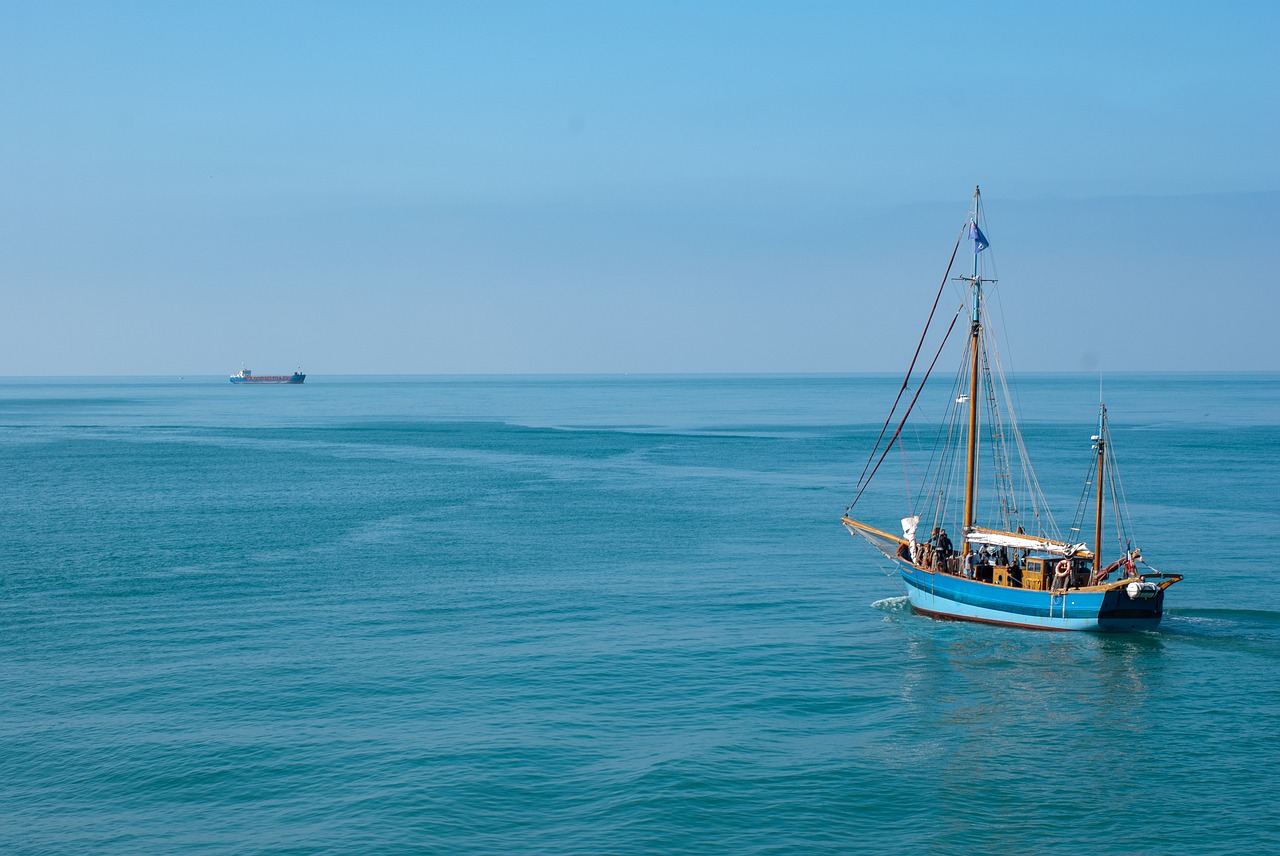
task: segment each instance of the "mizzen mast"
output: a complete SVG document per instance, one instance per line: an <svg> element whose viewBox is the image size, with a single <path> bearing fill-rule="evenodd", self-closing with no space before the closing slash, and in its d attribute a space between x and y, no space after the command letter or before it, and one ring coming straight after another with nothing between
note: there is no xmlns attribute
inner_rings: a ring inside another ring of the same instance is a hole
<svg viewBox="0 0 1280 856"><path fill-rule="evenodd" d="M1094 439L1097 456L1095 526L1095 534L1093 568L1095 573L1101 570L1102 566L1101 560L1103 532L1104 472L1106 452L1106 409L1105 404L1100 403L1099 427L1098 434Z"/></svg>

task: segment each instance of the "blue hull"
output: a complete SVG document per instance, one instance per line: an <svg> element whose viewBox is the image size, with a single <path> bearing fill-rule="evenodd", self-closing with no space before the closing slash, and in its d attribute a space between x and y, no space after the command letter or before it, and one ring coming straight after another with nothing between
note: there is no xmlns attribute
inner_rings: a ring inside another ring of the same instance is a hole
<svg viewBox="0 0 1280 856"><path fill-rule="evenodd" d="M935 617L1049 630L1077 630L1107 632L1124 632L1154 630L1159 626L1163 611L1164 589L1145 599L1131 599L1123 587L1106 590L1035 591L989 584L947 574L932 573L899 562L899 568L913 611Z"/></svg>

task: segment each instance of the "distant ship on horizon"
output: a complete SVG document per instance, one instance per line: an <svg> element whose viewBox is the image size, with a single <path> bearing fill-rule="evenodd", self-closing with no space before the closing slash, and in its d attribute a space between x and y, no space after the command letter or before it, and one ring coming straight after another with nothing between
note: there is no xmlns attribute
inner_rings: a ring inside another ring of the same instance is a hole
<svg viewBox="0 0 1280 856"><path fill-rule="evenodd" d="M250 369L242 367L239 372L230 376L229 381L234 384L302 384L305 380L306 375L296 371L291 375L255 376Z"/></svg>

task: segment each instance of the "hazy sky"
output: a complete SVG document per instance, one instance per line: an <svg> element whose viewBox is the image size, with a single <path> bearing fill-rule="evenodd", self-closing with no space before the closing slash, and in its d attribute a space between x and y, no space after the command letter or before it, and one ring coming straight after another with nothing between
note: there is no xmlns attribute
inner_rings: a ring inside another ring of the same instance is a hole
<svg viewBox="0 0 1280 856"><path fill-rule="evenodd" d="M874 3L738 2L22 2L0 1L0 276L4 297L0 374L227 374L245 363L260 373L649 372L898 371L904 368L976 185L981 184L1016 370L1280 369L1280 58L1280 4L1269 2Z"/></svg>

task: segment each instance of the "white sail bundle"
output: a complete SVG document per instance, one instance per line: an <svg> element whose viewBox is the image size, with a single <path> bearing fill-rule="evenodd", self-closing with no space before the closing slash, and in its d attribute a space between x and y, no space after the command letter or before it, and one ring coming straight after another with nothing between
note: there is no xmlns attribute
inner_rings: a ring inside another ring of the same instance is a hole
<svg viewBox="0 0 1280 856"><path fill-rule="evenodd" d="M1069 544L1045 538L1018 533L1011 533L974 527L966 534L966 539L970 544L987 545L1049 553L1054 555L1071 556L1091 555L1085 543Z"/></svg>

